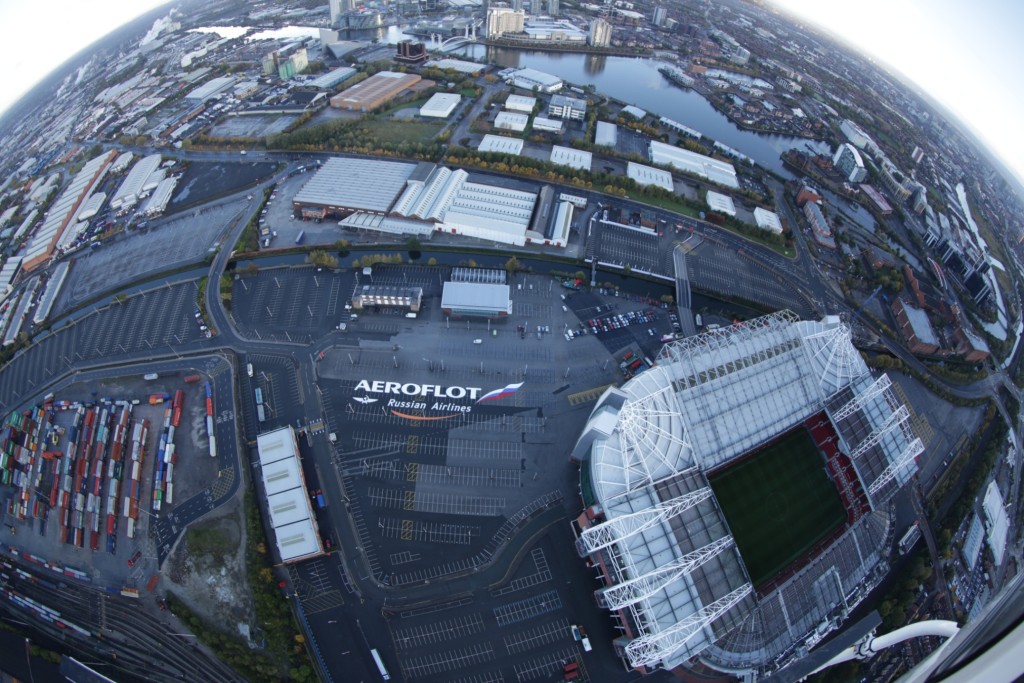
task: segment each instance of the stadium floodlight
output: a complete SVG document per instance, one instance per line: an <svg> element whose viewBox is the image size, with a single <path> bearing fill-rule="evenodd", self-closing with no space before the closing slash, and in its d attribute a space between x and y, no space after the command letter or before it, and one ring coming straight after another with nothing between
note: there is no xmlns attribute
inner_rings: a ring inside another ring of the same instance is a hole
<svg viewBox="0 0 1024 683"><path fill-rule="evenodd" d="M884 374L877 379L870 387L842 406L832 416L833 422L837 424L878 396L891 386L891 381L888 375Z"/></svg>
<svg viewBox="0 0 1024 683"><path fill-rule="evenodd" d="M663 661L682 648L698 633L711 624L752 592L752 587L748 582L693 614L662 631L644 635L629 642L626 647L626 653L632 667L647 667Z"/></svg>
<svg viewBox="0 0 1024 683"><path fill-rule="evenodd" d="M888 434L900 428L903 423L909 419L909 411L905 405L901 405L898 409L891 413L882 425L871 432L868 437L861 441L850 455L851 461L854 461L865 453L872 447L876 445Z"/></svg>
<svg viewBox="0 0 1024 683"><path fill-rule="evenodd" d="M652 527L657 524L666 521L712 497L714 491L709 487L704 487L649 508L643 509L633 513L612 518L600 524L584 529L575 544L580 557L584 557Z"/></svg>
<svg viewBox="0 0 1024 683"><path fill-rule="evenodd" d="M595 594L600 606L613 611L624 608L651 597L674 581L690 573L734 544L732 536L726 536L683 556L646 574L624 582L598 590Z"/></svg>
<svg viewBox="0 0 1024 683"><path fill-rule="evenodd" d="M899 471L909 462L910 462L924 450L923 444L920 438L915 438L889 466L870 484L868 494L873 497L891 480L896 477Z"/></svg>

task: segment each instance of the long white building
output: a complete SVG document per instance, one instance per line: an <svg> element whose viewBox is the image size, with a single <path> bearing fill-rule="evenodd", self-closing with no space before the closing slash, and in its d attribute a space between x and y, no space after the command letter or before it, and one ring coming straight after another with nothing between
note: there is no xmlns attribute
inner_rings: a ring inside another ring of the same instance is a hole
<svg viewBox="0 0 1024 683"><path fill-rule="evenodd" d="M724 186L732 188L739 188L739 184L734 166L727 162L722 161L668 144L656 141L651 141L649 151L651 161L656 164L663 165L670 165L682 171L693 174Z"/></svg>
<svg viewBox="0 0 1024 683"><path fill-rule="evenodd" d="M151 176L158 171L161 163L161 155L153 154L142 158L134 165L113 195L110 201L110 206L115 210L127 206L133 206L138 200Z"/></svg>

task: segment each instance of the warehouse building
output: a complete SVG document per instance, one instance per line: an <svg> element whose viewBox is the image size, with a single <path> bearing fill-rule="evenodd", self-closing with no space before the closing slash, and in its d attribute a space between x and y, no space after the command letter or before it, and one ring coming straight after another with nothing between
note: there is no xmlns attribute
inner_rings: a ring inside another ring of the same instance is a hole
<svg viewBox="0 0 1024 683"><path fill-rule="evenodd" d="M557 133L562 131L563 123L564 122L538 116L534 118L533 125L533 131L549 132L553 132Z"/></svg>
<svg viewBox="0 0 1024 683"><path fill-rule="evenodd" d="M568 166L575 169L580 169L590 171L592 162L592 153L590 152L556 145L551 148L550 162L554 164Z"/></svg>
<svg viewBox="0 0 1024 683"><path fill-rule="evenodd" d="M368 307L376 307L399 308L414 312L420 312L423 296L423 289L419 287L391 286L374 285L362 285L351 298L351 306L356 310L361 310Z"/></svg>
<svg viewBox="0 0 1024 683"><path fill-rule="evenodd" d="M111 151L90 160L73 178L68 186L53 202L42 225L29 242L22 254L24 261L24 270L30 271L45 263L52 255L59 244L66 246L62 241L67 227L73 222L82 203L102 179L117 153Z"/></svg>
<svg viewBox="0 0 1024 683"><path fill-rule="evenodd" d="M463 60L448 58L433 60L425 62L424 66L433 67L444 70L450 70L469 75L475 75L490 68L489 65Z"/></svg>
<svg viewBox="0 0 1024 683"><path fill-rule="evenodd" d="M134 166L122 182L110 201L111 208L117 210L134 206L137 202L151 176L158 171L161 163L161 157L158 153L141 158Z"/></svg>
<svg viewBox="0 0 1024 683"><path fill-rule="evenodd" d="M498 129L509 130L516 132L523 132L528 124L529 118L527 114L505 111L500 111L497 115L494 121L494 127Z"/></svg>
<svg viewBox="0 0 1024 683"><path fill-rule="evenodd" d="M385 71L380 72L332 97L330 101L332 107L347 110L367 112L374 110L395 97L419 83L422 79L418 74L406 74L397 72Z"/></svg>
<svg viewBox="0 0 1024 683"><path fill-rule="evenodd" d="M673 179L670 172L633 162L627 162L627 176L639 184L645 186L650 185L654 185L670 191L674 191Z"/></svg>
<svg viewBox="0 0 1024 683"><path fill-rule="evenodd" d="M656 141L650 141L649 153L652 163L659 165L670 165L682 171L693 174L724 186L737 189L739 185L735 169L732 164L664 143Z"/></svg>
<svg viewBox="0 0 1024 683"><path fill-rule="evenodd" d="M463 282L446 282L443 287L441 309L447 315L454 317L482 317L493 318L511 316L512 308L509 284L486 284Z"/></svg>
<svg viewBox="0 0 1024 683"><path fill-rule="evenodd" d="M733 199L729 196L709 190L706 195L706 200L710 210L733 217L736 217L736 209Z"/></svg>
<svg viewBox="0 0 1024 683"><path fill-rule="evenodd" d="M301 211L308 208L323 209L326 213L341 216L358 210L383 214L387 213L417 168L418 164L368 159L359 159L336 157L327 161L294 197L293 204L296 210Z"/></svg>
<svg viewBox="0 0 1024 683"><path fill-rule="evenodd" d="M459 104L461 100L461 95L456 93L435 93L425 104L420 107L419 115L423 117L440 118L448 118Z"/></svg>
<svg viewBox="0 0 1024 683"><path fill-rule="evenodd" d="M509 95L504 104L504 108L510 111L522 112L528 114L532 113L536 104L537 98L517 95Z"/></svg>
<svg viewBox="0 0 1024 683"><path fill-rule="evenodd" d="M758 227L774 234L780 234L784 231L779 217L776 213L757 207L753 213L755 221Z"/></svg>
<svg viewBox="0 0 1024 683"><path fill-rule="evenodd" d="M524 68L515 70L507 75L507 82L516 87L531 91L538 87L540 92L547 93L553 93L558 91L562 88L564 84L562 80L556 76L530 68Z"/></svg>
<svg viewBox="0 0 1024 683"><path fill-rule="evenodd" d="M483 139L478 147L478 151L483 152L501 153L506 154L520 155L522 151L524 144L522 139L487 134Z"/></svg>
<svg viewBox="0 0 1024 683"><path fill-rule="evenodd" d="M143 213L148 216L156 216L162 214L166 209L178 180L176 177L163 178L157 185L152 194L148 199L143 207Z"/></svg>
<svg viewBox="0 0 1024 683"><path fill-rule="evenodd" d="M260 469L270 525L273 530L276 549L282 563L293 563L321 555L323 551L316 521L302 471L294 429L289 427L261 434L257 438Z"/></svg>
<svg viewBox="0 0 1024 683"><path fill-rule="evenodd" d="M234 85L236 79L232 76L221 76L223 77L214 78L185 95L185 99L201 102L211 98L223 92Z"/></svg>
<svg viewBox="0 0 1024 683"><path fill-rule="evenodd" d="M310 81L306 85L317 89L326 90L333 88L356 74L356 69L349 67L343 66L337 68Z"/></svg>
<svg viewBox="0 0 1024 683"><path fill-rule="evenodd" d="M596 123L595 140L595 145L601 146L605 146L614 148L617 143L617 125L609 122L599 121Z"/></svg>

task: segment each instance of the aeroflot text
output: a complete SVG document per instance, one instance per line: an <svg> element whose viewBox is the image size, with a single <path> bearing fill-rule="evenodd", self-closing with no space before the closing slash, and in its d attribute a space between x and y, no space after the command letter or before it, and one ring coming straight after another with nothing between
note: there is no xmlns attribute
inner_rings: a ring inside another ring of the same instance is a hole
<svg viewBox="0 0 1024 683"><path fill-rule="evenodd" d="M472 400L476 399L481 391L481 388L456 386L442 387L438 385L422 385L414 383L407 383L360 380L355 388L356 392L360 390L371 393L396 394L406 396L420 396L425 397L430 396L438 398L459 399L468 398Z"/></svg>

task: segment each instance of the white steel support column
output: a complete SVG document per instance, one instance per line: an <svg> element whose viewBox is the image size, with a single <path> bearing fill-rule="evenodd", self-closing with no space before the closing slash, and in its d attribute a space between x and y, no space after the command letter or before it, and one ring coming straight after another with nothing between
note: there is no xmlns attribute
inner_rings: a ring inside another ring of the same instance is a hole
<svg viewBox="0 0 1024 683"><path fill-rule="evenodd" d="M596 591L597 600L602 607L615 611L636 603L650 597L678 578L692 572L706 562L733 545L733 537L726 536L683 556L644 575Z"/></svg>
<svg viewBox="0 0 1024 683"><path fill-rule="evenodd" d="M866 390L845 404L831 416L835 424L841 421L860 408L866 403L882 393L891 386L891 381L886 373L880 377Z"/></svg>
<svg viewBox="0 0 1024 683"><path fill-rule="evenodd" d="M656 506L618 517L584 530L576 541L576 547L580 556L584 557L671 518L710 498L713 493L710 487L705 487L662 503Z"/></svg>
<svg viewBox="0 0 1024 683"><path fill-rule="evenodd" d="M869 495L874 496L886 484L893 479L901 468L924 450L922 442L920 438L915 438L903 451L898 458L889 465L869 487Z"/></svg>
<svg viewBox="0 0 1024 683"><path fill-rule="evenodd" d="M855 460L865 453L869 449L880 442L885 435L899 428L902 423L909 419L909 411L905 405L901 405L899 409L890 414L883 424L872 432L868 437L858 444L850 456L851 461Z"/></svg>
<svg viewBox="0 0 1024 683"><path fill-rule="evenodd" d="M655 665L677 652L695 635L715 621L732 607L752 592L752 585L746 584L706 606L696 613L660 632L642 636L631 641L625 648L631 666L635 667ZM690 656L696 653L686 653Z"/></svg>

